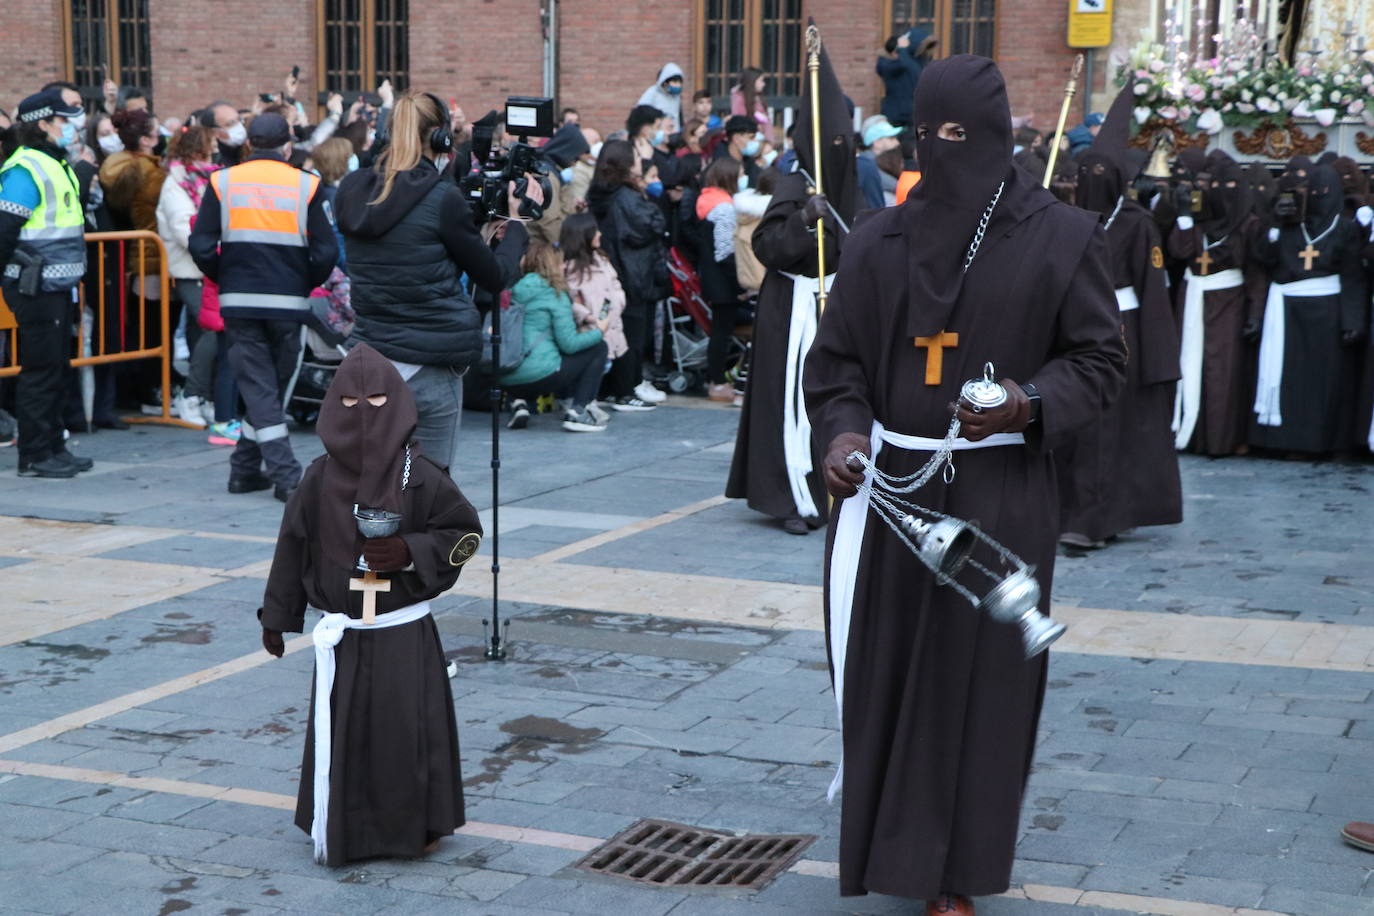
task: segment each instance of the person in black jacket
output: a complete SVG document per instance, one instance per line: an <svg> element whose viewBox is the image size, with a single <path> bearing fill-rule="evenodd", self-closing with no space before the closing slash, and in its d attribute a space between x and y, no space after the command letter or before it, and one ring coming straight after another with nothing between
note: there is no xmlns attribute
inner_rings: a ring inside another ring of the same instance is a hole
<svg viewBox="0 0 1374 916"><path fill-rule="evenodd" d="M351 339L369 344L392 362L413 391L419 411L415 435L429 458L452 472L461 415L463 374L480 358L483 340L481 313L459 278L465 273L472 284L496 296L520 278L520 262L530 239L521 221L498 219L489 224L490 237L479 231L450 170L439 165L452 153L454 142L445 105L433 94L411 92L398 99L391 117L391 142L374 167L353 172L341 182L336 199L338 223L345 240L356 323ZM544 202L537 182L525 192L536 203ZM520 212L513 182L510 188L509 213ZM493 250L488 239L500 239Z"/></svg>
<svg viewBox="0 0 1374 916"><path fill-rule="evenodd" d="M608 378L610 406L619 411L651 411L666 396L642 377L642 360L654 304L669 293L669 287L664 237L666 222L662 210L646 195L640 159L630 141L611 141L604 143L587 197L603 237L602 245L615 266L627 298L622 318L629 351L615 360Z"/></svg>

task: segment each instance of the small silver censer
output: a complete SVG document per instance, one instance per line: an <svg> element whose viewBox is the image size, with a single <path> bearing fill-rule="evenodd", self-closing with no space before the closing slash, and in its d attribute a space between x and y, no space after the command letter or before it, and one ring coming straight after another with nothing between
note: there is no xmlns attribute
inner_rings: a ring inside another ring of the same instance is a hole
<svg viewBox="0 0 1374 916"><path fill-rule="evenodd" d="M962 386L960 397L975 413L1001 406L1008 400L1009 395L1005 388L996 380L994 366L990 361L985 364L982 378L971 379Z"/></svg>

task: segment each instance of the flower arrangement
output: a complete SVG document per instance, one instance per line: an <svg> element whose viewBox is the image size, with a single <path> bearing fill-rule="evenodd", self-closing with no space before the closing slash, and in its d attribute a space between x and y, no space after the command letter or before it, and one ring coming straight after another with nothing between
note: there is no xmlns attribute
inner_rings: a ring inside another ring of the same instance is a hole
<svg viewBox="0 0 1374 916"><path fill-rule="evenodd" d="M1175 124L1188 133L1218 134L1224 127L1282 126L1290 119L1313 119L1326 128L1344 119L1360 119L1374 127L1374 69L1362 56L1307 53L1308 60L1292 67L1265 53L1252 34L1249 39L1224 43L1217 57L1201 60L1178 54L1171 61L1164 45L1146 41L1137 46L1118 75L1118 85L1133 84L1135 122L1132 133L1154 118Z"/></svg>

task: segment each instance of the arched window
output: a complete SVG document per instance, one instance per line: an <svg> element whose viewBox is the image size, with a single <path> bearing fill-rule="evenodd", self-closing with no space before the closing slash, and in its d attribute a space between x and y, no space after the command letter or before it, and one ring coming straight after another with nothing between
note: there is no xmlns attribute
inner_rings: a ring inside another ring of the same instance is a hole
<svg viewBox="0 0 1374 916"><path fill-rule="evenodd" d="M71 0L63 4L66 54L66 72L69 79L96 97L107 77L122 86L136 87L150 93L152 83L148 0Z"/></svg>
<svg viewBox="0 0 1374 916"><path fill-rule="evenodd" d="M967 53L990 57L996 57L996 0L887 0L889 13L885 20L889 25L889 34L899 34L914 26L927 29L940 40L933 56L940 57Z"/></svg>
<svg viewBox="0 0 1374 916"><path fill-rule="evenodd" d="M317 0L318 56L317 66L320 86L329 91L373 91L382 80L389 79L398 91L408 86L408 0Z"/></svg>

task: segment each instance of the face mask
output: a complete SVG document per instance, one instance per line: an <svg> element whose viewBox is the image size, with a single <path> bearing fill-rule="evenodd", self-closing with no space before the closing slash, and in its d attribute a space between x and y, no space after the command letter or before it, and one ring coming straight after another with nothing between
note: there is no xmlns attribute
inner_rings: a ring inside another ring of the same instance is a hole
<svg viewBox="0 0 1374 916"><path fill-rule="evenodd" d="M78 131L70 121L63 122L60 136L56 142L59 147L65 149L70 147L78 142Z"/></svg>
<svg viewBox="0 0 1374 916"><path fill-rule="evenodd" d="M321 177L319 171L314 168L305 168L301 170L316 177Z"/></svg>
<svg viewBox="0 0 1374 916"><path fill-rule="evenodd" d="M666 136L665 132L660 129L655 134L651 143L656 146L661 145L665 142Z"/></svg>
<svg viewBox="0 0 1374 916"><path fill-rule="evenodd" d="M171 130L164 126L159 126L158 130L160 135L165 138L169 138L173 135Z"/></svg>
<svg viewBox="0 0 1374 916"><path fill-rule="evenodd" d="M680 95L682 91L682 87L679 85L671 84L666 87L666 90L669 95L676 96Z"/></svg>
<svg viewBox="0 0 1374 916"><path fill-rule="evenodd" d="M369 129L367 135L367 142L370 147L375 142L377 133L375 129Z"/></svg>
<svg viewBox="0 0 1374 916"><path fill-rule="evenodd" d="M746 158L752 158L758 155L761 145L759 139L752 139L741 150L742 155Z"/></svg>
<svg viewBox="0 0 1374 916"><path fill-rule="evenodd" d="M741 173L737 182L738 191L745 191L748 187L748 178L747 174Z"/></svg>
<svg viewBox="0 0 1374 916"><path fill-rule="evenodd" d="M646 193L652 198L658 198L663 194L664 186L661 181L656 181L646 184Z"/></svg>
<svg viewBox="0 0 1374 916"><path fill-rule="evenodd" d="M566 167L559 172L562 184L567 185L573 181L574 173L572 167Z"/></svg>
<svg viewBox="0 0 1374 916"><path fill-rule="evenodd" d="M71 123L78 132L85 129L87 121L87 116L84 111L79 114L69 119L69 123Z"/></svg>
<svg viewBox="0 0 1374 916"><path fill-rule="evenodd" d="M349 173L357 170L360 166L359 160L356 154L351 154L348 160L346 168Z"/></svg>
<svg viewBox="0 0 1374 916"><path fill-rule="evenodd" d="M777 150L775 149L766 153L763 157L763 163L765 167L770 167L776 159L778 154Z"/></svg>
<svg viewBox="0 0 1374 916"><path fill-rule="evenodd" d="M240 122L236 122L226 129L227 136L224 141L227 146L234 147L238 147L243 145L247 138L247 128Z"/></svg>
<svg viewBox="0 0 1374 916"><path fill-rule="evenodd" d="M107 155L112 155L124 150L124 146L121 140L117 134L111 134L97 138L101 150Z"/></svg>
<svg viewBox="0 0 1374 916"><path fill-rule="evenodd" d="M599 141L591 146L590 151L593 160L598 159L603 147L603 142Z"/></svg>

